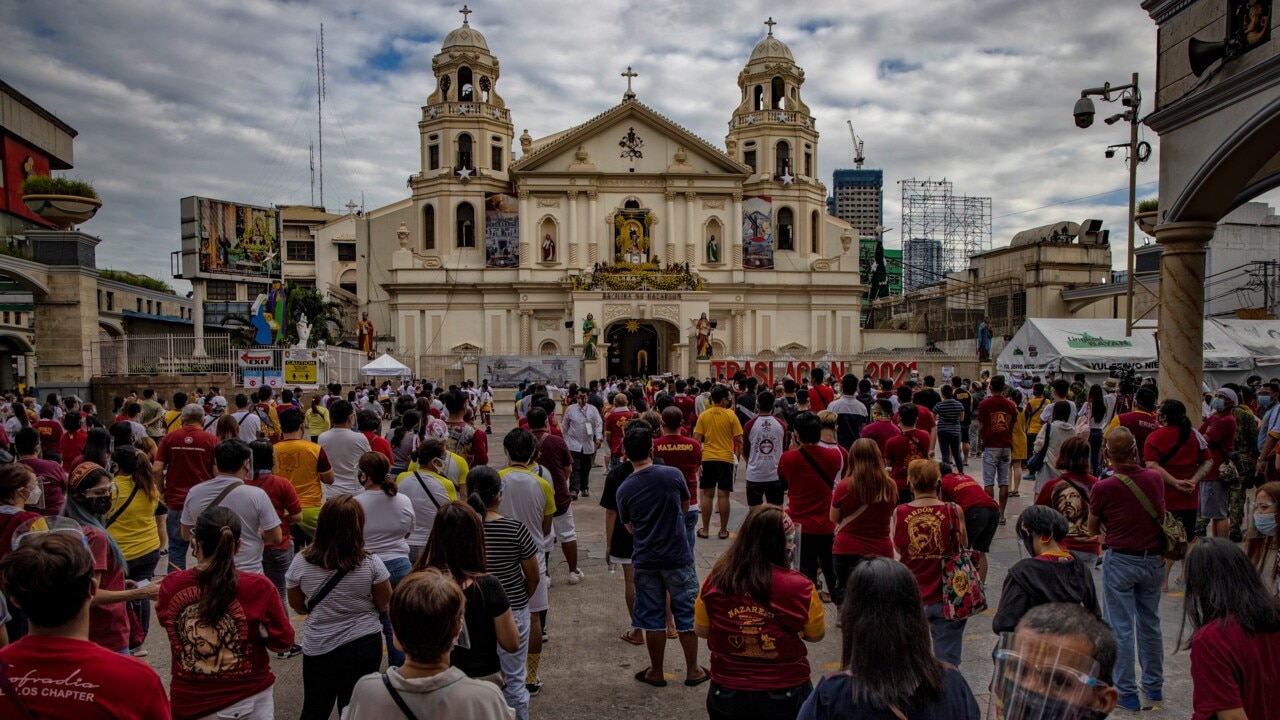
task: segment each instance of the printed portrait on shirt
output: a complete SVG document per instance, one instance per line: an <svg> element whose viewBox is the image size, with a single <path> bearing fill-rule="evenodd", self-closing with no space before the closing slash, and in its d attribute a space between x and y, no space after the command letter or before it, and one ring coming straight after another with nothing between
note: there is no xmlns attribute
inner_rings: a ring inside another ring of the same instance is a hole
<svg viewBox="0 0 1280 720"><path fill-rule="evenodd" d="M941 557L944 551L944 545L942 541L942 518L929 508L915 508L905 519L908 541L908 554L915 558L935 556Z"/></svg>
<svg viewBox="0 0 1280 720"><path fill-rule="evenodd" d="M1087 527L1089 498L1071 484L1065 481L1060 481L1054 488L1050 497L1051 506L1057 510L1066 518L1068 525L1068 537L1088 537Z"/></svg>
<svg viewBox="0 0 1280 720"><path fill-rule="evenodd" d="M249 670L247 650L241 643L241 626L247 623L243 609L238 601L233 601L216 623L210 624L201 619L198 612L199 587L188 587L175 595L172 606L177 611L171 632L175 635L179 650L175 659L182 671L191 675L212 676L224 676L230 673L245 672Z"/></svg>

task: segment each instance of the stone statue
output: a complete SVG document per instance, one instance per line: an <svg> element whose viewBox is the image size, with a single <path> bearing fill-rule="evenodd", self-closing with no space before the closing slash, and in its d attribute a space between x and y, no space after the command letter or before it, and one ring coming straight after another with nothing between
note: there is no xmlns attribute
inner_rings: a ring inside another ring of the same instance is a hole
<svg viewBox="0 0 1280 720"><path fill-rule="evenodd" d="M708 263L720 263L720 249L715 235L711 235L708 240L706 246L706 257Z"/></svg>
<svg viewBox="0 0 1280 720"><path fill-rule="evenodd" d="M296 323L297 337L297 341L294 347L299 348L304 348L308 347L311 331L311 327L309 321L305 316L301 316Z"/></svg>
<svg viewBox="0 0 1280 720"><path fill-rule="evenodd" d="M556 242L550 234L546 234L542 243L542 258L543 262L552 262L555 260L556 252Z"/></svg>
<svg viewBox="0 0 1280 720"><path fill-rule="evenodd" d="M712 326L704 311L698 320L693 321L693 327L696 343L696 358L702 360L709 359L712 353L711 338Z"/></svg>
<svg viewBox="0 0 1280 720"><path fill-rule="evenodd" d="M850 251L852 243L852 236L847 230L840 235L840 240L844 254L846 254Z"/></svg>
<svg viewBox="0 0 1280 720"><path fill-rule="evenodd" d="M368 312L363 312L360 320L357 326L358 340L358 344L361 351L365 352L369 359L373 358L374 327L368 316Z"/></svg>

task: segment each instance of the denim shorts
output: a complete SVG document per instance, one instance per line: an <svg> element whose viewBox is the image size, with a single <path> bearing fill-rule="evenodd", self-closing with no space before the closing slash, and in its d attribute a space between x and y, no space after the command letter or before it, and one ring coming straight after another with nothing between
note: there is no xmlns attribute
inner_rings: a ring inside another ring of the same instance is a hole
<svg viewBox="0 0 1280 720"><path fill-rule="evenodd" d="M677 632L692 632L694 624L694 606L699 587L695 566L691 564L682 568L664 570L635 568L634 573L635 592L632 625L644 631L662 632L666 629L667 594L670 593L670 605Z"/></svg>

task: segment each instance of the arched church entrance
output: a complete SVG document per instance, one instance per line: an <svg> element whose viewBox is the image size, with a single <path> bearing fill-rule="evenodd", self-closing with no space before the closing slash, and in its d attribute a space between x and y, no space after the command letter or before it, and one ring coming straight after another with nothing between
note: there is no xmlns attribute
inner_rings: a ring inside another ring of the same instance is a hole
<svg viewBox="0 0 1280 720"><path fill-rule="evenodd" d="M627 377L657 375L673 371L668 365L671 349L678 341L677 330L667 323L636 319L629 319L616 322L608 326L605 333L605 342L608 346L607 355L607 374Z"/></svg>

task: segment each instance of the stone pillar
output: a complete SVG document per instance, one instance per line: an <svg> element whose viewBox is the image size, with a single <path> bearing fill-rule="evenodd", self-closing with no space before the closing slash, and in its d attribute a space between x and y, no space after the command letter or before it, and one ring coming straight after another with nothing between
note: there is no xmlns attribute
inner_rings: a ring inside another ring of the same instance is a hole
<svg viewBox="0 0 1280 720"><path fill-rule="evenodd" d="M561 242L561 246L567 254L564 259L570 268L581 268L580 261L586 254L580 247L582 243L582 239L578 237L577 224L577 198L579 194L577 190L568 190L568 202L567 237Z"/></svg>
<svg viewBox="0 0 1280 720"><path fill-rule="evenodd" d="M92 268L56 268L62 272L49 272L49 293L42 297L37 293L34 297L36 343L39 349L39 388L83 391L87 390L92 372L92 345L98 338L98 314L96 309L97 273Z"/></svg>
<svg viewBox="0 0 1280 720"><path fill-rule="evenodd" d="M742 354L744 350L744 320L745 310L739 309L733 309L731 312L733 329L732 348L732 352L736 355Z"/></svg>
<svg viewBox="0 0 1280 720"><path fill-rule="evenodd" d="M665 224L665 247L659 256L663 264L676 262L679 260L677 251L678 243L675 233L675 200L676 194L674 190L668 188L665 192L665 216L662 220Z"/></svg>
<svg viewBox="0 0 1280 720"><path fill-rule="evenodd" d="M1206 248L1216 229L1216 222L1175 222L1156 226L1157 241L1162 247L1159 319L1157 336L1160 367L1158 377L1161 399L1179 399L1185 406L1194 426L1201 422L1201 392L1203 376L1203 338Z"/></svg>
<svg viewBox="0 0 1280 720"><path fill-rule="evenodd" d="M721 244L721 259L729 258L728 262L733 263L733 259L741 256L743 216L743 194L739 192L732 195L733 207L733 214L725 228L725 236ZM737 260L735 269L741 269L741 261Z"/></svg>
<svg viewBox="0 0 1280 720"><path fill-rule="evenodd" d="M23 382L26 387L34 387L36 383L36 356L34 352L24 353L24 373ZM123 367L122 363L119 367Z"/></svg>
<svg viewBox="0 0 1280 720"><path fill-rule="evenodd" d="M520 250L519 267L525 268L532 266L532 257L533 253L529 251L530 241L537 234L531 231L532 218L530 212L529 191L521 186L518 190L518 203L520 234L519 252ZM477 248L484 249L484 238L476 238Z"/></svg>
<svg viewBox="0 0 1280 720"><path fill-rule="evenodd" d="M192 279L192 294L193 310L192 314L194 339L193 352L193 357L206 357L206 350L204 342L204 318L205 284L204 279Z"/></svg>
<svg viewBox="0 0 1280 720"><path fill-rule="evenodd" d="M585 259L585 264L588 268L601 261L596 233L599 232L598 190L590 189L587 193L589 205L589 219L584 239L587 249L587 255ZM605 261L612 261L611 254Z"/></svg>
<svg viewBox="0 0 1280 720"><path fill-rule="evenodd" d="M529 309L521 309L519 312L519 331L520 353L524 355L531 355L533 351L532 348L532 324L533 310Z"/></svg>

